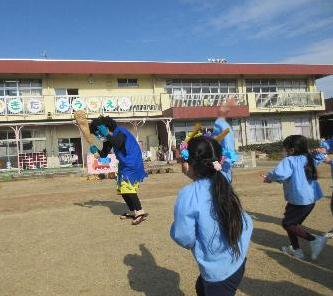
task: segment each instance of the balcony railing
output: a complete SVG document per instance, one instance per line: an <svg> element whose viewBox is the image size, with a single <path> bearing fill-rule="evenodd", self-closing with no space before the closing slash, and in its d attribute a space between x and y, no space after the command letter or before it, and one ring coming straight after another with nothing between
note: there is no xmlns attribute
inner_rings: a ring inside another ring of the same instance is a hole
<svg viewBox="0 0 333 296"><path fill-rule="evenodd" d="M171 103L172 107L186 107L207 106L212 107L216 106L220 106L230 101L234 101L238 105L247 105L246 94L244 93L219 93L211 94L213 93L205 94L170 94L171 99Z"/></svg>
<svg viewBox="0 0 333 296"><path fill-rule="evenodd" d="M5 97L0 97L0 115L26 115L41 114L45 114L45 104L43 96L7 96Z"/></svg>
<svg viewBox="0 0 333 296"><path fill-rule="evenodd" d="M84 110L88 113L94 113L105 114L109 113L144 112L155 112L161 110L161 103L159 95L139 95L131 96L125 95L121 96L93 97L69 96L55 96L54 101L56 114L70 114L78 110Z"/></svg>
<svg viewBox="0 0 333 296"><path fill-rule="evenodd" d="M322 105L322 98L320 92L281 92L275 93L256 93L256 104L257 108L279 108L288 107L316 107Z"/></svg>

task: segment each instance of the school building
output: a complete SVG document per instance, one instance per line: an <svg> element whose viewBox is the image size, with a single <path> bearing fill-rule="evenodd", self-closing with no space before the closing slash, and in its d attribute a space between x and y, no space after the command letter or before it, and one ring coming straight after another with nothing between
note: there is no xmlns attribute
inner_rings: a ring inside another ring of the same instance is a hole
<svg viewBox="0 0 333 296"><path fill-rule="evenodd" d="M115 118L119 124L129 128L137 138L144 153L152 158L158 146L166 146L170 156L172 146L180 143L196 122L201 122L206 129L211 129L220 105L232 100L236 103L229 115L229 119L235 132L237 146L278 141L290 134L295 133L318 139L320 136L318 114L325 109L324 96L316 87L316 79L333 74L333 65L255 64L199 63L87 61L51 60L4 60L0 61L0 169L54 167L84 164L89 146L80 137L80 133L73 120L73 111L85 109L90 119L103 114Z"/></svg>

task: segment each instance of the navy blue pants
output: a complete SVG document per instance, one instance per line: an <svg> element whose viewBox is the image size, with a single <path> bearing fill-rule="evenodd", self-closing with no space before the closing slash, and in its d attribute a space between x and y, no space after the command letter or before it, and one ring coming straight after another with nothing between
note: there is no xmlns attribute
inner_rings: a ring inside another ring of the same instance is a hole
<svg viewBox="0 0 333 296"><path fill-rule="evenodd" d="M307 205L295 205L287 203L285 210L284 219L283 217L282 224L283 228L287 231L289 239L293 248L298 250L300 247L298 240L298 236L306 240L311 241L315 239L315 237L303 228L301 225L303 222L312 211L315 205L315 203Z"/></svg>
<svg viewBox="0 0 333 296"><path fill-rule="evenodd" d="M200 275L198 278L196 284L196 290L197 296L234 296L239 285L243 277L245 269L246 258L243 263L237 271L228 278L223 281L217 282L208 282L204 280Z"/></svg>

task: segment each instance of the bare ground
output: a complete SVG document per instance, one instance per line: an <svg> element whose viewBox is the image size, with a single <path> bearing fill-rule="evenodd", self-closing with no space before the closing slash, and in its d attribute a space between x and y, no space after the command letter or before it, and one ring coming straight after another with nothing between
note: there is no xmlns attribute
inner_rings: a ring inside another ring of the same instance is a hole
<svg viewBox="0 0 333 296"><path fill-rule="evenodd" d="M120 221L118 215L123 213L125 209L120 196L115 195L115 182L110 180L96 181L88 181L79 177L64 177L0 183L0 296L61 295L125 296L130 295L163 296L195 295L194 286L198 271L190 252L179 248L169 237L169 228L172 221L173 205L177 191L190 180L178 173L173 174L152 175L143 183L140 193L145 208L150 214L149 220L138 226L131 226L128 221ZM247 264L246 274L237 295L259 296L264 295L274 296L279 295L288 296L333 295L333 240L331 240L317 261L304 262L283 255L278 249L287 242L287 237L280 224L284 207L281 186L277 184L270 185L261 183L260 175L267 169L235 170L235 180L234 185L242 200L244 206L252 215L255 222L255 228ZM304 224L316 233L324 232L333 227L333 220L329 208L329 196L331 192L331 181L328 169L322 167L320 181L327 197L318 203Z"/></svg>

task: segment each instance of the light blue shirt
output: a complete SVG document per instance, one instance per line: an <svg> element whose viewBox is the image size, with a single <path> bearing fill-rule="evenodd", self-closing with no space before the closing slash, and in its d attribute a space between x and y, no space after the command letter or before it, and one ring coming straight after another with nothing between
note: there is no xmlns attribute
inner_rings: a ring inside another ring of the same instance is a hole
<svg viewBox="0 0 333 296"><path fill-rule="evenodd" d="M315 160L318 165L324 162L327 156L329 156L325 153L322 153L316 152L311 155L313 156ZM331 176L333 180L333 161L332 159L330 163L328 163L331 167Z"/></svg>
<svg viewBox="0 0 333 296"><path fill-rule="evenodd" d="M224 233L220 231L218 223L212 216L212 195L210 191L211 183L210 179L200 179L186 186L179 191L174 210L174 221L171 228L170 234L173 240L183 247L192 250L193 255L196 260L200 270L201 275L206 281L215 282L222 281L229 277L237 271L244 261L247 253L253 228L252 221L249 215L244 212L243 219L243 232L239 241L240 253L240 257L236 259L232 256L231 250L226 242Z"/></svg>
<svg viewBox="0 0 333 296"><path fill-rule="evenodd" d="M228 122L223 118L219 118L215 121L213 129L213 136L216 136L228 128L230 129L230 131L226 136L220 143L221 146L223 150L223 155L224 155L232 160L232 162L233 162L237 161L238 157L238 156L235 150L234 132Z"/></svg>
<svg viewBox="0 0 333 296"><path fill-rule="evenodd" d="M228 128L230 129L230 131L226 136L220 143L220 145L222 149L222 153L226 158L225 162L222 167L222 172L223 170L224 174L231 183L232 179L232 164L236 161L237 161L239 157L235 149L234 133L231 127L227 121L223 118L219 118L215 121L213 131L213 136L216 136Z"/></svg>
<svg viewBox="0 0 333 296"><path fill-rule="evenodd" d="M283 183L284 194L285 200L291 204L296 205L308 205L314 203L322 197L323 195L318 181L316 180L309 181L306 176L304 168L307 163L307 159L303 154L298 156L289 156L284 158L272 172L268 173L267 177L273 181Z"/></svg>

